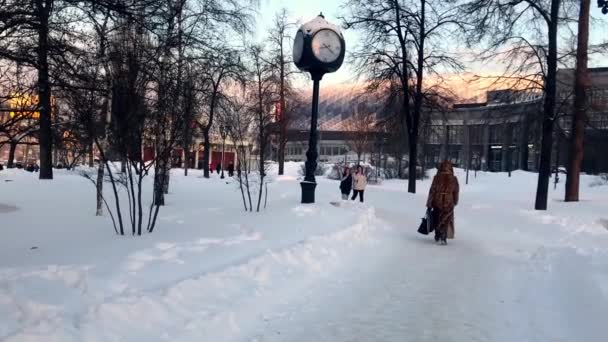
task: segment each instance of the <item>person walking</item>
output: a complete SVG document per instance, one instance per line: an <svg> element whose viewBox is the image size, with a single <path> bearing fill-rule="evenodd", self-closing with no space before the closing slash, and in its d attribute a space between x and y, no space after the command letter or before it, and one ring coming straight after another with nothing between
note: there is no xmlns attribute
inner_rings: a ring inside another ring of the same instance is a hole
<svg viewBox="0 0 608 342"><path fill-rule="evenodd" d="M441 245L447 245L447 239L453 239L455 234L454 219L454 210L458 203L459 199L459 183L454 173L452 163L446 160L442 162L435 176L434 176L427 201L427 208L432 209L432 223L435 229L435 241Z"/></svg>
<svg viewBox="0 0 608 342"><path fill-rule="evenodd" d="M220 174L222 166L221 163L218 163L216 166L216 171L218 175Z"/></svg>
<svg viewBox="0 0 608 342"><path fill-rule="evenodd" d="M234 165L232 162L228 164L227 169L229 177L233 177L234 173Z"/></svg>
<svg viewBox="0 0 608 342"><path fill-rule="evenodd" d="M360 202L364 202L364 191L367 184L367 178L365 174L361 165L358 165L355 174L352 176L353 180L353 195L351 200L355 200L359 195Z"/></svg>
<svg viewBox="0 0 608 342"><path fill-rule="evenodd" d="M349 166L345 166L341 177L340 188L342 196L342 200L348 200L352 187L353 183L353 180Z"/></svg>

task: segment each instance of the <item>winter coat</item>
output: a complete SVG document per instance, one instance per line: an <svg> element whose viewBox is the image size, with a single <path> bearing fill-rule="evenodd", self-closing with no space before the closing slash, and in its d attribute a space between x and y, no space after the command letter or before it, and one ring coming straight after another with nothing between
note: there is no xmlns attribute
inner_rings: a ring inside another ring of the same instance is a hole
<svg viewBox="0 0 608 342"><path fill-rule="evenodd" d="M340 189L342 194L350 194L350 191L351 193L353 182L351 173L347 175L342 177L341 180L340 185Z"/></svg>
<svg viewBox="0 0 608 342"><path fill-rule="evenodd" d="M454 222L454 209L459 200L459 182L454 174L452 164L448 161L444 161L439 168L438 172L433 179L432 183L427 201L427 207L432 208L435 213L434 225L436 230L440 230L447 229L447 239L453 239L455 231Z"/></svg>
<svg viewBox="0 0 608 342"><path fill-rule="evenodd" d="M365 190L365 188L367 184L367 178L364 174L360 173L355 173L353 176L353 189L356 190L360 191Z"/></svg>

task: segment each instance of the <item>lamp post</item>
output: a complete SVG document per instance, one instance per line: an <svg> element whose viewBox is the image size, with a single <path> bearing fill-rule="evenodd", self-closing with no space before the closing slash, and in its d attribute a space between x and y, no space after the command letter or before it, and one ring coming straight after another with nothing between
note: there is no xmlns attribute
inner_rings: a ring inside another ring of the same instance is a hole
<svg viewBox="0 0 608 342"><path fill-rule="evenodd" d="M301 70L309 72L313 81L313 91L311 121L308 149L306 156L304 181L301 182L302 194L301 203L314 203L316 185L315 174L318 156L317 147L318 129L317 131L319 95L320 82L324 74L337 71L343 63L345 52L345 42L339 27L326 21L321 13L316 18L300 27L294 40L293 55L294 64Z"/></svg>
<svg viewBox="0 0 608 342"><path fill-rule="evenodd" d="M222 148L221 167L221 177L219 178L223 179L225 178L224 173L225 147L225 141L228 134L229 128L229 126L225 125L221 126L220 127L220 134L223 141Z"/></svg>

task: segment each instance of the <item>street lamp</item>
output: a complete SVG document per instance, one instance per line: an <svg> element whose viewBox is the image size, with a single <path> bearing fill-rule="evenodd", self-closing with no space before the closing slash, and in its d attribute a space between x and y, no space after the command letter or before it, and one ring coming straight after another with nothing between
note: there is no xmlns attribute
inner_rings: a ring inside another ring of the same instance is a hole
<svg viewBox="0 0 608 342"><path fill-rule="evenodd" d="M230 127L226 125L222 125L224 126L220 126L220 134L223 141L222 148L221 168L221 177L219 178L223 179L225 178L224 174L224 170L225 146L225 141L227 136L230 129Z"/></svg>
<svg viewBox="0 0 608 342"><path fill-rule="evenodd" d="M322 13L318 17L300 27L294 40L293 53L294 63L299 69L310 73L313 81L313 91L311 124L307 157L305 164L305 179L301 182L302 194L302 203L314 203L316 183L314 174L317 167L317 131L319 92L320 81L324 74L337 71L343 63L345 52L345 42L339 27L326 21Z"/></svg>

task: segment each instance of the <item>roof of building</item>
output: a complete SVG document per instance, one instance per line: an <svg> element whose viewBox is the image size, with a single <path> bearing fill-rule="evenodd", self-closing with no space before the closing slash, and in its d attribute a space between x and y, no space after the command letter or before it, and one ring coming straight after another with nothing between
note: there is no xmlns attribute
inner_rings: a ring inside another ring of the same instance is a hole
<svg viewBox="0 0 608 342"><path fill-rule="evenodd" d="M321 130L318 130L319 140L330 141L336 141L351 140L357 132L349 131L322 130ZM308 141L310 133L309 130L301 129L289 129L288 132L288 141ZM372 134L384 134L379 132L369 132Z"/></svg>
<svg viewBox="0 0 608 342"><path fill-rule="evenodd" d="M483 107L487 106L487 102L484 102L480 103L466 103L454 104L453 107L454 109L463 108L472 108Z"/></svg>

